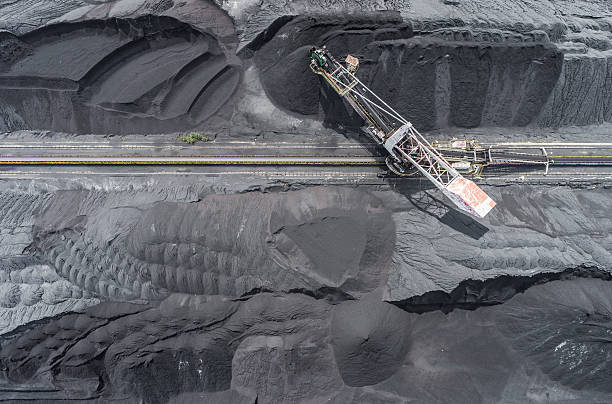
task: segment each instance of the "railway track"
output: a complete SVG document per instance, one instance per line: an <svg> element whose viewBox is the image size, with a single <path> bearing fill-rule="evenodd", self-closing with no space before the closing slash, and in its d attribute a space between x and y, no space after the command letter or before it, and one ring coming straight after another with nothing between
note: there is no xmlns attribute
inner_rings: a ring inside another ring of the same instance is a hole
<svg viewBox="0 0 612 404"><path fill-rule="evenodd" d="M153 155L91 155L69 154L0 154L0 165L7 165L266 165L270 166L281 165L347 165L380 166L385 165L383 157L374 156L350 155L325 155L321 156L311 155L187 155L183 156ZM522 161L512 161L509 157L507 162L500 159L505 156L517 158L517 155L500 155L498 161L487 162L486 167L502 166L506 167L517 166L530 166L546 164L553 166L612 166L612 154L608 155L548 155L547 157L534 155ZM449 158L459 158L458 154L448 153Z"/></svg>
<svg viewBox="0 0 612 404"><path fill-rule="evenodd" d="M285 143L279 150L272 144L257 144L242 142L200 145L193 147L168 143L148 143L115 145L106 143L86 142L39 144L33 142L22 144L0 141L0 165L6 174L22 166L31 166L27 170L35 170L34 166L154 166L178 167L231 166L257 167L260 172L267 167L277 170L287 167L319 167L319 171L326 167L363 167L369 175L380 175L385 164L384 157L371 154L363 145L346 143L334 146L324 146ZM525 176L551 175L604 176L612 173L612 143L502 143L481 146L475 151L469 149L459 150L444 146L439 149L444 156L453 162L467 162L470 167L477 166L479 171L466 172L475 177L489 178L518 175L523 171ZM595 172L585 172L579 168L599 170ZM551 168L564 171L555 173L549 172ZM278 154L264 153L274 149Z"/></svg>

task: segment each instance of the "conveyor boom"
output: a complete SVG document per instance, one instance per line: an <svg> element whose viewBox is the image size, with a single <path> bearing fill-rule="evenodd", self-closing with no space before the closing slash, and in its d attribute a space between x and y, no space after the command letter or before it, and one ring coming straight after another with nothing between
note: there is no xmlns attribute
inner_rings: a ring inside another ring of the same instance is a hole
<svg viewBox="0 0 612 404"><path fill-rule="evenodd" d="M411 124L359 80L355 75L359 65L358 59L350 55L345 59L346 66L340 63L324 48L312 48L310 66L313 72L322 76L337 93L344 98L366 123L365 131L379 144L383 146L389 153L387 164L390 170L398 175L407 175L412 167L417 169L461 209L482 219L495 206L495 202L471 180L465 178L450 165Z"/></svg>

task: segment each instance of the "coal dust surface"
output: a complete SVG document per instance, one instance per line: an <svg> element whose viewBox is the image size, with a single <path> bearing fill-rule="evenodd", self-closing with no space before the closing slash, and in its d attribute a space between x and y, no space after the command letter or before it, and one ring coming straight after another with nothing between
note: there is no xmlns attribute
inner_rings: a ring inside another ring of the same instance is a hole
<svg viewBox="0 0 612 404"><path fill-rule="evenodd" d="M160 133L166 131L177 131L195 126L211 117L232 95L238 85L240 74L239 61L227 55L216 37L169 17L146 16L133 19L88 20L83 22L63 23L42 28L22 36L5 35L0 46L8 48L8 55L0 59L0 91L5 107L12 106L15 112L30 128L82 133Z"/></svg>
<svg viewBox="0 0 612 404"><path fill-rule="evenodd" d="M444 214L425 205L420 189L321 186L298 189L222 193L210 191L210 184L143 182L135 188L129 181L106 183L107 190L57 183L59 190L12 187L3 191L2 285L2 346L0 360L3 373L0 391L8 400L120 400L151 402L406 402L507 402L608 402L612 396L607 382L612 296L608 271L610 222L604 206L609 190L544 187L536 191L525 186L485 187L499 202L519 193L525 195L524 206L550 204L536 215L503 205L481 223L451 210ZM575 212L554 223L559 211Z"/></svg>
<svg viewBox="0 0 612 404"><path fill-rule="evenodd" d="M427 180L391 178L375 167L145 167L6 166L0 172L0 402L229 403L612 403L612 228L610 180L593 166L568 177L507 175L508 180L485 178L478 183L498 204L483 220L461 213ZM308 67L311 46L326 46L339 60L350 54L360 59L359 78L431 140L476 137L483 142L542 141L608 142L612 115L612 8L607 1L517 0L404 1L316 0L213 1L209 0L16 0L0 2L0 144L7 155L20 142L35 154L85 144L92 155L199 154L325 155L342 153L380 156L383 151L364 140L361 118ZM187 146L176 137L195 130L213 140Z"/></svg>

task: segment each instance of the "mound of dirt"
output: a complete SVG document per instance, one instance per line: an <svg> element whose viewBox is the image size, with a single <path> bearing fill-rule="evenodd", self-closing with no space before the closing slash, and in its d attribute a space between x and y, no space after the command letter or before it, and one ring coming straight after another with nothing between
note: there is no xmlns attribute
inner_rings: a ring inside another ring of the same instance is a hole
<svg viewBox="0 0 612 404"><path fill-rule="evenodd" d="M374 385L385 380L395 373L401 366L410 347L410 333L408 317L406 313L396 307L383 303L376 295L372 294L356 302L347 302L334 309L331 328L332 340L336 362L343 380L346 384L353 387Z"/></svg>

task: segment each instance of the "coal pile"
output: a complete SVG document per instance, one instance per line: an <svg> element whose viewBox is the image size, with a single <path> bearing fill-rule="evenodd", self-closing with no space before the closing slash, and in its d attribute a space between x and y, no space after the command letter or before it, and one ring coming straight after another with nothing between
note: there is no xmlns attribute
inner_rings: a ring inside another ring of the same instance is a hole
<svg viewBox="0 0 612 404"><path fill-rule="evenodd" d="M485 219L479 221L454 209L441 193L424 183L378 178L371 183L284 178L276 180L262 176L177 173L130 175L112 168L66 177L37 168L25 178L8 171L0 180L0 399L8 402L277 403L611 403L612 246L611 189L607 181L488 182L480 185L499 204ZM123 0L79 1L21 0L0 3L0 130L5 141L105 139L120 145L124 135L151 143L193 130L219 137L219 142L270 144L308 140L321 149L347 143L364 123L307 68L310 47L325 45L339 58L351 54L360 58L359 77L421 130L445 134L487 133L487 141L502 133L506 141L549 133L555 141L583 131L581 139L606 140L605 124L612 121L612 11L606 2L524 1L419 1L297 0L293 1Z"/></svg>
<svg viewBox="0 0 612 404"><path fill-rule="evenodd" d="M59 24L39 29L22 36L5 35L0 48L4 49L0 72L1 108L13 115L11 121L5 122L6 130L35 128L77 133L158 133L182 130L196 126L211 117L232 96L238 85L241 65L233 58L227 56L215 36L195 29L170 17L145 16L134 19L111 19Z"/></svg>

